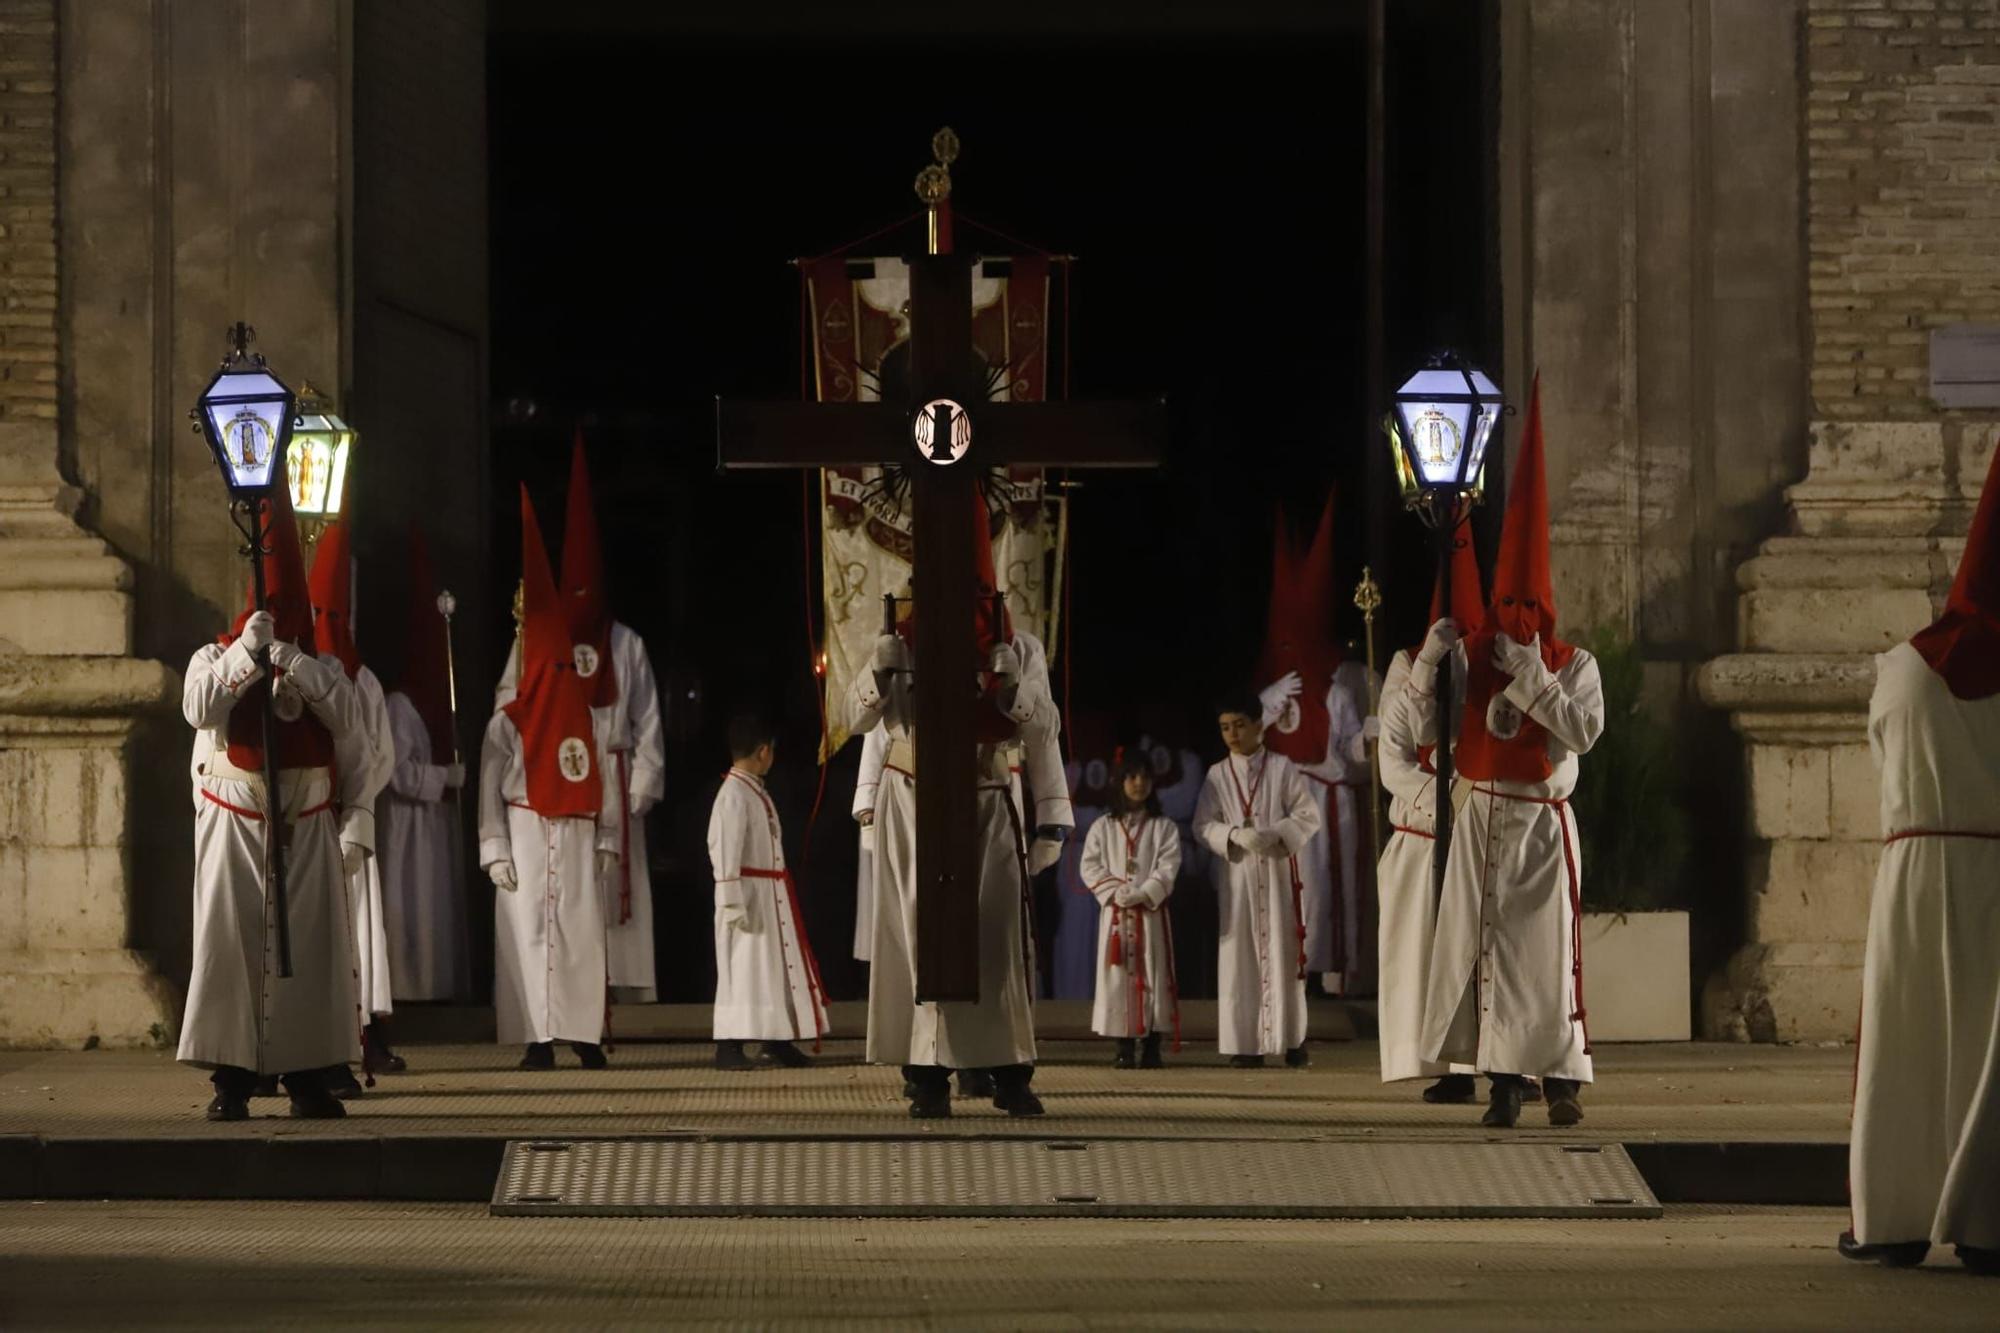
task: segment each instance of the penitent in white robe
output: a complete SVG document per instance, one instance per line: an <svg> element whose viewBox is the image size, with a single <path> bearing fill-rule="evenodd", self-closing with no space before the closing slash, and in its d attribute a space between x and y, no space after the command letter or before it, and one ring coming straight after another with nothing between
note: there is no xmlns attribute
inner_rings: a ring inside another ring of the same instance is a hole
<svg viewBox="0 0 2000 1333"><path fill-rule="evenodd" d="M1361 731L1363 715L1348 684L1336 674L1328 685L1324 701L1330 721L1327 753L1314 763L1294 765L1307 780L1320 816L1320 833L1301 848L1297 857L1302 891L1307 972L1335 973L1328 981L1335 984L1353 971L1361 956L1356 942L1361 916L1357 883L1358 849L1366 833L1360 816L1369 771ZM1283 713L1267 704L1264 721L1267 728L1277 723Z"/></svg>
<svg viewBox="0 0 2000 1333"><path fill-rule="evenodd" d="M599 818L544 818L526 806L526 776L520 735L509 715L497 709L489 722L482 747L480 778L480 865L511 859L519 886L512 892L495 887L495 1004L498 1038L504 1045L564 1041L594 1044L601 1042L608 1000L603 886L597 881L596 852L616 850L619 839L615 778L601 766L585 780L600 782L603 795Z"/></svg>
<svg viewBox="0 0 2000 1333"><path fill-rule="evenodd" d="M916 996L915 774L897 761L905 745L921 750L910 723L912 700L907 676L894 676L884 697L872 672L858 674L850 696L851 730L864 731L881 721L891 744L876 802L875 926L868 1015L867 1060L879 1064L985 1068L1033 1063L1036 1051L1031 1002L1032 951L1024 841L1040 825L1074 826L1059 747L1060 717L1049 691L1045 650L1034 636L1020 631L1013 640L1023 668L1011 716L1020 729L1013 745L979 746L978 822L982 857L978 895L980 992L977 1002L918 1002ZM1018 750L1025 760L1027 781L1035 794L1032 814L1024 815L1015 803L1020 780L1010 756Z"/></svg>
<svg viewBox="0 0 2000 1333"><path fill-rule="evenodd" d="M1407 693L1412 655L1405 649L1392 658L1381 696L1382 728L1378 750L1383 783L1389 794L1391 834L1378 865L1378 1024L1381 1077L1384 1082L1439 1076L1449 1072L1472 1072L1468 1065L1449 1065L1424 1058L1422 1032L1436 913L1434 877L1436 776L1420 755Z"/></svg>
<svg viewBox="0 0 2000 1333"><path fill-rule="evenodd" d="M1174 889L1180 866L1180 831L1171 820L1140 811L1123 818L1108 814L1094 820L1085 836L1080 865L1083 883L1101 905L1096 936L1096 981L1092 1017L1093 1031L1105 1037L1132 1038L1160 1032L1178 1033L1178 995L1174 971L1172 931L1166 904ZM1133 899L1127 906L1117 903L1120 895Z"/></svg>
<svg viewBox="0 0 2000 1333"><path fill-rule="evenodd" d="M335 780L339 814L339 841L343 850L356 846L364 853L361 866L346 882L352 920L357 999L363 1026L374 1016L393 1013L393 994L375 809L377 798L389 781L396 760L384 695L378 679L365 664L353 676L360 726L346 737L336 738Z"/></svg>
<svg viewBox="0 0 2000 1333"><path fill-rule="evenodd" d="M277 919L267 894L264 866L267 801L263 776L235 769L227 760L226 726L237 700L262 674L240 643L202 646L191 657L184 684L183 715L196 732L191 761L195 820L194 953L177 1059L208 1070L229 1065L267 1075L306 1071L357 1061L360 1056L346 887L338 845L331 776L326 766L280 770L279 807L291 833L286 842L286 887L293 976L278 976ZM338 740L360 727L355 689L335 657L319 658L337 682L324 695L305 704Z"/></svg>
<svg viewBox="0 0 2000 1333"><path fill-rule="evenodd" d="M874 861L876 834L872 823L879 785L888 748L887 732L879 725L865 734L852 809L857 822L866 813L872 822L861 825L858 836L856 906L852 956L858 961L871 961L875 925L874 896Z"/></svg>
<svg viewBox="0 0 2000 1333"><path fill-rule="evenodd" d="M707 846L715 883L715 947L717 986L713 1008L713 1034L716 1040L817 1040L826 1029L823 996L783 851L782 830L774 807L759 777L731 768L714 800L707 832ZM726 925L721 912L726 905L743 908L742 927Z"/></svg>
<svg viewBox="0 0 2000 1333"><path fill-rule="evenodd" d="M621 1002L650 1003L657 999L653 911L645 823L646 813L665 796L664 731L657 681L643 639L626 625L613 621L610 648L619 694L614 707L593 710L594 734L599 754L606 755L618 804L620 877L605 883L606 949L611 985L619 989ZM495 702L496 711L514 699L518 674L518 638L506 662Z"/></svg>
<svg viewBox="0 0 2000 1333"><path fill-rule="evenodd" d="M1865 954L1862 1012L1849 1171L1854 1235L1863 1244L1919 1241L2000 1250L2000 697L1961 701L1907 642L1880 656L1869 721L1870 748L1880 770L1882 828L1886 840L1873 891Z"/></svg>
<svg viewBox="0 0 2000 1333"><path fill-rule="evenodd" d="M1544 782L1476 781L1454 821L1444 894L1438 909L1428 977L1421 1053L1426 1060L1470 1064L1480 1072L1592 1081L1592 1064L1573 965L1578 949L1582 867L1580 843L1568 799L1576 784L1580 754L1588 752L1603 729L1605 713L1598 667L1592 655L1579 648L1544 693L1530 698L1519 683L1507 687L1506 698L1546 729L1552 773ZM1435 695L1405 690L1419 742L1429 745L1436 736Z"/></svg>
<svg viewBox="0 0 2000 1333"><path fill-rule="evenodd" d="M447 766L432 754L428 729L408 696L398 691L387 696L386 708L395 758L388 784L377 801L377 858L382 880L393 992L406 1001L456 999L469 991L465 928L465 899L453 849L456 804L446 786Z"/></svg>
<svg viewBox="0 0 2000 1333"><path fill-rule="evenodd" d="M1215 858L1219 917L1218 1040L1223 1055L1275 1055L1294 1049L1306 1040L1307 1022L1300 918L1301 896L1297 857L1320 830L1320 804L1291 760L1264 749L1250 757L1230 754L1210 768L1194 816L1195 835ZM1229 832L1247 823L1279 835L1284 845L1273 855L1252 854L1230 842Z"/></svg>

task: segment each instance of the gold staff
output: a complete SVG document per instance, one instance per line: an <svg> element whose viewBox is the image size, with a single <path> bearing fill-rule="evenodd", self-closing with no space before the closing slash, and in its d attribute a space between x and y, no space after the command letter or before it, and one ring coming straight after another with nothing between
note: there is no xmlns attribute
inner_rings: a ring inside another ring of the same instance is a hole
<svg viewBox="0 0 2000 1333"><path fill-rule="evenodd" d="M1379 717L1379 700L1373 663L1375 658L1373 627L1374 615L1382 604L1381 587L1373 580L1371 568L1364 566L1363 574L1353 596L1353 604L1363 613L1366 660L1364 664L1371 716ZM1381 854L1381 820L1379 750L1379 739L1368 743L1372 781L1370 785L1371 807L1371 841L1378 862Z"/></svg>

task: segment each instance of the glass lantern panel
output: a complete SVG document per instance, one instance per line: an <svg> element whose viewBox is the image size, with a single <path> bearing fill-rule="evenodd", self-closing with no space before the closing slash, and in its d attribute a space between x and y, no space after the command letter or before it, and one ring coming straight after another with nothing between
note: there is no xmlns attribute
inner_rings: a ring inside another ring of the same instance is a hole
<svg viewBox="0 0 2000 1333"><path fill-rule="evenodd" d="M1444 401L1419 401L1398 401L1396 408L1407 458L1425 487L1444 487L1458 485L1466 474L1466 450L1471 441L1475 404Z"/></svg>
<svg viewBox="0 0 2000 1333"><path fill-rule="evenodd" d="M337 516L343 512L345 479L349 460L352 432L342 432L337 438L333 448L326 502L326 513Z"/></svg>
<svg viewBox="0 0 2000 1333"><path fill-rule="evenodd" d="M1466 372L1448 368L1426 368L1415 373L1397 391L1397 397L1404 398L1467 394ZM1481 371L1474 369L1469 371L1472 384L1472 392L1483 398L1488 397L1497 399L1500 395L1497 386Z"/></svg>
<svg viewBox="0 0 2000 1333"><path fill-rule="evenodd" d="M233 491L260 491L270 486L277 443L288 431L289 393L276 378L263 370L220 374L200 401L211 446L219 452Z"/></svg>
<svg viewBox="0 0 2000 1333"><path fill-rule="evenodd" d="M294 511L301 516L319 516L329 512L328 495L333 465L334 446L330 437L316 432L309 434L296 430L287 454L287 474Z"/></svg>

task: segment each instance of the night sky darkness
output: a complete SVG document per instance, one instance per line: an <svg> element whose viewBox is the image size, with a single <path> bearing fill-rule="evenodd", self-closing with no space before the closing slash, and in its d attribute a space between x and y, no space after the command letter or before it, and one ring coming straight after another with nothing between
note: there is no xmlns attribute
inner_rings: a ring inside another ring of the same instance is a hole
<svg viewBox="0 0 2000 1333"><path fill-rule="evenodd" d="M1341 486L1339 584L1350 589L1362 564L1363 505L1398 502L1365 493L1362 452L1383 447L1364 425L1363 245L1365 49L1357 4L1312 34L1084 37L1000 32L929 39L678 30L599 9L566 34L543 13L527 28L499 9L491 59L495 604L504 607L518 570L517 480L528 481L553 550L559 548L569 426L583 418L613 577L613 607L646 638L668 706L670 794L652 824L662 1000L706 1000L712 983L704 829L731 712L759 708L784 728L774 781L794 860L808 854L808 923L833 995L859 995L863 973L846 962L852 907L854 745L830 770L825 807L808 851L817 719L809 671L803 487L797 474L715 474L712 397L779 398L800 392L800 308L792 257L828 251L916 209L910 184L940 124L962 138L953 199L968 214L1050 250L1078 254L1071 316L1073 397L1168 395L1175 426L1167 467L1157 475L1087 474L1073 510L1073 706L1124 734L1177 735L1212 758L1211 699L1246 680L1261 643L1274 510L1311 522L1329 485ZM1490 27L1465 0L1391 4L1388 367L1399 379L1432 345L1451 340L1498 370L1490 178ZM1431 573L1421 528L1397 514L1383 652L1420 634ZM921 226L885 241L885 252L922 246ZM963 227L958 248L1003 249ZM532 421L507 412L518 399L537 404Z"/></svg>

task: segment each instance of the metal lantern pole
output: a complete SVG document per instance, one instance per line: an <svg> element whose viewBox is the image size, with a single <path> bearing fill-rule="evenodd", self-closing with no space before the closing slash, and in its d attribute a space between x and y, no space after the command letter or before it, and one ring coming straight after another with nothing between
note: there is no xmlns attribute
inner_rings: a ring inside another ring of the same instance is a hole
<svg viewBox="0 0 2000 1333"><path fill-rule="evenodd" d="M1434 899L1442 904L1453 824L1453 721L1451 691L1453 659L1449 653L1438 671L1435 686L1436 695L1437 741L1433 756L1435 774L1433 874ZM1439 579L1443 606L1448 616L1452 605L1452 555L1458 505L1457 494L1449 495L1449 510L1435 525L1438 533Z"/></svg>
<svg viewBox="0 0 2000 1333"><path fill-rule="evenodd" d="M260 736L265 797L264 868L267 893L275 920L278 977L287 979L293 975L284 842L284 810L280 786L273 704L275 689L269 644L257 653L256 662L263 673L265 686L260 699ZM248 515L246 553L251 563L254 603L259 612L268 609L264 559L268 530L264 522L265 500L238 502Z"/></svg>

